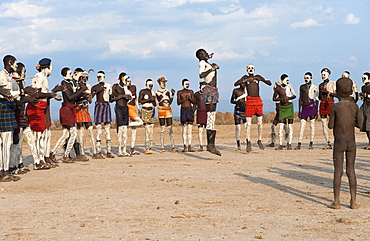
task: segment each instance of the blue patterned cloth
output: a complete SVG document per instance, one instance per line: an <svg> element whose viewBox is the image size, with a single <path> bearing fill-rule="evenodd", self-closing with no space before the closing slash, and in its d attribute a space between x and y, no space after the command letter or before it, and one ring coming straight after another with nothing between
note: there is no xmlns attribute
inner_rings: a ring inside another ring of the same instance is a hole
<svg viewBox="0 0 370 241"><path fill-rule="evenodd" d="M17 124L15 116L15 110L16 106L15 102L10 102L5 100L1 100L0 103L0 132L7 132L15 130L17 128Z"/></svg>

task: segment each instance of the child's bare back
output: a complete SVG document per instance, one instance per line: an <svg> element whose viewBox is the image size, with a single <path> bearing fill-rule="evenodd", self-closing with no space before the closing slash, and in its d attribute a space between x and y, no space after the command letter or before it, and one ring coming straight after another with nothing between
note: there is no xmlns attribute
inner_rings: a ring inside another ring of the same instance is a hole
<svg viewBox="0 0 370 241"><path fill-rule="evenodd" d="M339 210L340 206L340 194L341 178L343 174L344 153L346 153L346 172L349 182L351 198L350 205L351 209L357 209L360 205L356 203L357 182L354 165L356 157L356 144L355 140L354 127L359 127L362 122L360 112L358 106L350 100L350 95L352 92L352 86L353 84L351 80L347 78L340 78L336 84L338 97L340 101L332 106L330 114L330 119L328 125L329 129L333 129L334 141L333 155L334 171L333 187L334 193L334 202L327 207Z"/></svg>

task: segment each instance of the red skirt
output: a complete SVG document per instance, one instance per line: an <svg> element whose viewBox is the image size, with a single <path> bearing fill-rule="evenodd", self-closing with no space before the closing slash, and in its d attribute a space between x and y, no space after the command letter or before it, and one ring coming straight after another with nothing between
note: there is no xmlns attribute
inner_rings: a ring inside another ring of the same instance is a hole
<svg viewBox="0 0 370 241"><path fill-rule="evenodd" d="M76 106L75 104L71 104L65 103L63 101L60 111L60 124L63 125L72 125L76 123L76 117L74 109Z"/></svg>
<svg viewBox="0 0 370 241"><path fill-rule="evenodd" d="M263 106L262 99L259 97L253 97L247 96L246 99L246 117L251 117L256 114L257 115L262 116L263 114Z"/></svg>
<svg viewBox="0 0 370 241"><path fill-rule="evenodd" d="M38 132L42 132L43 131L47 128L46 123L45 115L45 111L47 107L47 102L43 101L39 101L38 105L34 105L30 103L28 103L26 110L27 117L28 117L31 130Z"/></svg>
<svg viewBox="0 0 370 241"><path fill-rule="evenodd" d="M320 115L330 115L331 106L334 104L334 99L321 99L320 106ZM325 106L326 104L327 102L327 106Z"/></svg>

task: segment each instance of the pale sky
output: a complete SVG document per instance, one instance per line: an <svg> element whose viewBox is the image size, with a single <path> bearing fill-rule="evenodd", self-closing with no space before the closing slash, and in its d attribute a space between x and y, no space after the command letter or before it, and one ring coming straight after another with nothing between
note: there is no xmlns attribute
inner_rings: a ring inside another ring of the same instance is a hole
<svg viewBox="0 0 370 241"><path fill-rule="evenodd" d="M96 84L96 73L100 70L106 71L108 83L115 83L120 72L127 72L139 89L144 88L144 81L149 78L154 80L163 75L168 81L168 88L181 89L181 80L185 78L189 79L193 90L198 90L198 61L195 57L195 51L200 48L204 48L210 53L215 53L212 62L219 64L218 80L221 99L229 101L234 82L246 73L245 68L247 64L254 63L257 73L274 82L280 80L280 74L287 73L297 94L305 72L310 71L313 75L313 82L317 85L321 82L320 71L323 67L328 67L332 72L330 79L337 80L345 69L350 71L352 79L361 87L361 74L370 70L370 62L368 48L370 41L370 34L368 30L370 1L364 0L301 1L297 0L264 1L220 0L110 0L106 1L76 0L34 0L12 1L2 0L0 7L0 55L11 54L26 65L28 77L37 73L35 66L42 57L52 58L53 72L49 79L51 88L62 80L60 70L66 66L72 68L81 67L87 70L91 68L96 72L90 74L90 85ZM263 99L272 99L272 88L261 83L261 95Z"/></svg>

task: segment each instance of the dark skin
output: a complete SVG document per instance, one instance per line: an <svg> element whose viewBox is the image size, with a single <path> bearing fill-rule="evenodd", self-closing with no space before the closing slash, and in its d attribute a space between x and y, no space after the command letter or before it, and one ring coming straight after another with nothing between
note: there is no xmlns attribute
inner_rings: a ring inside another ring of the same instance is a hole
<svg viewBox="0 0 370 241"><path fill-rule="evenodd" d="M135 106L136 104L136 97L137 99L136 94L137 89L135 85L129 85L128 88L132 94L133 96L133 98L128 102L128 106L129 105Z"/></svg>
<svg viewBox="0 0 370 241"><path fill-rule="evenodd" d="M201 91L197 91L195 94L195 98L196 108L198 109L205 110L206 108L206 103L202 101L202 93Z"/></svg>
<svg viewBox="0 0 370 241"><path fill-rule="evenodd" d="M343 174L344 152L346 156L346 173L349 181L350 193L351 196L350 207L354 209L360 208L356 201L357 182L355 172L356 145L355 139L354 126L359 127L362 122L360 112L358 107L355 103L348 101L352 98L348 96L345 98L340 98L340 100L349 100L346 102L340 102L333 105L331 109L330 119L328 125L329 129L333 129L334 139L333 159L334 167L334 178L333 182L334 196L334 202L327 207L339 210L340 206L340 194L341 178Z"/></svg>
<svg viewBox="0 0 370 241"><path fill-rule="evenodd" d="M101 82L97 84L92 87L91 92L92 97L90 98L95 98L93 97L97 96L97 100L96 101L100 103L108 103L108 101L105 101L103 96L105 88L104 85L105 83L103 82ZM103 123L106 124L108 123Z"/></svg>
<svg viewBox="0 0 370 241"><path fill-rule="evenodd" d="M181 105L183 107L193 107L196 103L194 92L191 90L185 88L177 92L177 105ZM187 124L193 124L193 122L188 121L184 123ZM183 83L186 84L186 83L187 82Z"/></svg>
<svg viewBox="0 0 370 241"><path fill-rule="evenodd" d="M75 102L86 100L90 103L92 102L92 96L90 93L84 92L89 89L88 88L86 84L88 80L88 76L86 75L81 75L78 80L78 83L79 89L84 89L83 94L80 96L76 98ZM91 125L92 127L92 123L90 122L78 122L80 123L75 123L77 124L77 128L79 129L84 126L87 130ZM71 80L75 83L75 79Z"/></svg>
<svg viewBox="0 0 370 241"><path fill-rule="evenodd" d="M199 78L204 79L209 74L214 71L215 71L215 74L213 78L208 85L212 86L213 87L217 87L217 69L219 69L219 67L217 64L213 63L211 63L212 69L210 69L199 74ZM210 59L210 58L209 54L205 51L200 51L198 58L200 62L202 59L208 63L208 59ZM217 104L215 103L209 103L211 104L206 104L206 110L210 112L216 111Z"/></svg>
<svg viewBox="0 0 370 241"><path fill-rule="evenodd" d="M370 83L368 83L364 85L361 88L361 93L359 94L362 98L363 96L363 102L366 103L370 101ZM366 131L367 137L369 141L370 144L370 132L368 131Z"/></svg>
<svg viewBox="0 0 370 241"><path fill-rule="evenodd" d="M235 100L240 96L241 96L245 93L244 89L246 85L244 84L246 83L242 83L239 88L235 88L232 93L230 102L238 107L238 108L245 109L245 98L241 99L237 101ZM242 123L246 123L246 120L235 120L235 125L242 124Z"/></svg>
<svg viewBox="0 0 370 241"><path fill-rule="evenodd" d="M165 93L169 98L169 100L167 99L164 100L163 96L157 95L156 96L156 97L158 101L158 105L161 106L170 106L172 104L173 100L173 95L175 94L175 90L173 89L171 89L172 99L169 92ZM159 120L160 126L164 126L164 125L168 126L172 125L172 118L159 118ZM159 84L161 84L160 82Z"/></svg>
<svg viewBox="0 0 370 241"><path fill-rule="evenodd" d="M80 87L78 91L74 92L73 91L72 84L67 82L68 81L64 80L61 85L65 87L65 89L62 93L63 98L63 102L69 104L75 104L77 99L81 97L86 94L84 92L88 89L86 86ZM73 124L69 125L63 125L64 128L71 129L69 128L76 126Z"/></svg>
<svg viewBox="0 0 370 241"><path fill-rule="evenodd" d="M294 95L290 97L287 97L286 94L285 90L286 89L282 88L287 86L284 84L277 86L274 91L273 97L273 101L278 101L280 102L280 106L287 106L291 104L292 103L288 101L296 98L296 96ZM279 123L286 123L287 121L285 118L281 120L280 119ZM288 124L293 124L293 119L288 119Z"/></svg>
<svg viewBox="0 0 370 241"><path fill-rule="evenodd" d="M122 106L127 106L127 103L131 96L130 95L126 95L124 89L120 86L123 86L124 85L121 79L120 82L118 84L114 84L112 88L112 94L110 97L110 102L116 102L117 105Z"/></svg>
<svg viewBox="0 0 370 241"><path fill-rule="evenodd" d="M149 84L151 89L149 89L148 88L140 90L138 99L138 103L140 104L151 103L154 107L156 104L156 100L154 95L152 95L152 91L150 90L153 88L153 83L147 83ZM152 110L154 108L152 107L143 107L141 108L148 109ZM144 96L147 95L150 97L147 99L145 99ZM144 123L144 125L146 124L148 123Z"/></svg>
<svg viewBox="0 0 370 241"><path fill-rule="evenodd" d="M256 75L251 74L247 75L244 75L241 79L237 80L234 84L234 86L237 86L244 82L246 83L247 90L248 92L248 96L255 97L259 97L259 82L262 82L270 86L272 85L271 81L266 79L259 75Z"/></svg>
<svg viewBox="0 0 370 241"><path fill-rule="evenodd" d="M319 98L320 102L323 98L326 99L334 99L332 98L336 97L336 93L329 93L329 92L326 88L327 84L329 81L329 79L326 79L328 80L324 80L321 84L320 82L319 89ZM326 118L329 116L327 115L320 115L321 118Z"/></svg>
<svg viewBox="0 0 370 241"><path fill-rule="evenodd" d="M300 88L300 96L298 101L299 105L299 111L298 116L301 117L301 114L302 104L304 104L312 102L312 98L311 100L308 95L309 87L310 83L311 85L311 80L309 83L301 85ZM314 115L306 118L303 118L307 121L308 118L310 118L310 120L315 119L317 119L318 115ZM318 101L315 101L315 104L317 108L318 106Z"/></svg>

